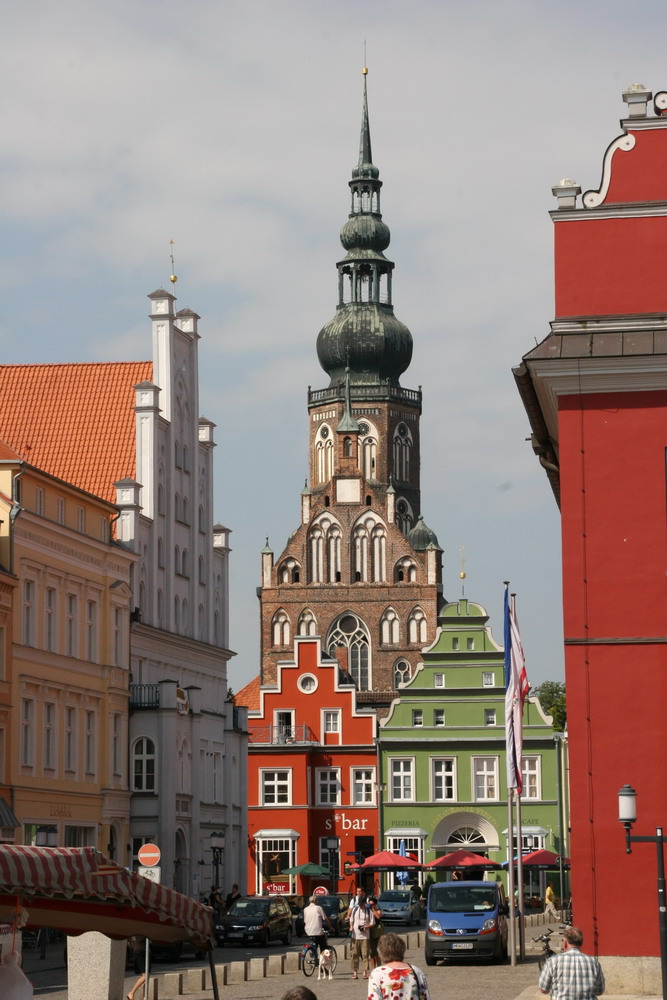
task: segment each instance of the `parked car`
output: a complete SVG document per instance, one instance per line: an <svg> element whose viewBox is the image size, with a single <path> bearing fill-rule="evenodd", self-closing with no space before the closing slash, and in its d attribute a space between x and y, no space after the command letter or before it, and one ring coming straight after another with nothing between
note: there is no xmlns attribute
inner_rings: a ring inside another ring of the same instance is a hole
<svg viewBox="0 0 667 1000"><path fill-rule="evenodd" d="M298 937L303 936L304 931L303 910L307 898L302 895L288 895L283 897L289 906L292 915L293 923L293 934Z"/></svg>
<svg viewBox="0 0 667 1000"><path fill-rule="evenodd" d="M347 934L349 928L349 924L347 916L349 905L348 898L337 895L330 894L318 896L316 899L317 904L321 906L331 922L333 926L333 934L339 936Z"/></svg>
<svg viewBox="0 0 667 1000"><path fill-rule="evenodd" d="M206 952L193 946L188 942L179 941L169 943L150 941L150 948L151 963L155 962L174 963L179 961L183 955L192 956L198 959L204 957ZM126 965L131 966L137 974L145 969L145 950L146 940L144 936L134 935L127 939L126 958Z"/></svg>
<svg viewBox="0 0 667 1000"><path fill-rule="evenodd" d="M292 916L290 908L285 899L281 897L256 896L234 900L223 920L224 943L255 943L266 946L271 940L279 940L288 946L292 941Z"/></svg>
<svg viewBox="0 0 667 1000"><path fill-rule="evenodd" d="M502 883L481 881L441 882L430 886L427 904L427 927L425 937L425 962L431 967L439 959L481 957L502 962L507 956L508 923L509 907Z"/></svg>
<svg viewBox="0 0 667 1000"><path fill-rule="evenodd" d="M395 922L408 924L421 923L422 915L421 902L410 889L383 890L378 899L378 904L382 912L382 918L385 923Z"/></svg>

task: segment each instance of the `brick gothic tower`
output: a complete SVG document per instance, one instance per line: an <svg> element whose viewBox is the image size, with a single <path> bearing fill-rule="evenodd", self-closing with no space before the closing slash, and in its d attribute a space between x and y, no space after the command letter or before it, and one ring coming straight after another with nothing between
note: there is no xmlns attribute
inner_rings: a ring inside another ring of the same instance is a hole
<svg viewBox="0 0 667 1000"><path fill-rule="evenodd" d="M301 522L275 564L269 544L262 552L261 639L262 683L274 682L277 662L292 654L294 635L321 635L323 649L336 658L356 683L361 703L378 706L389 703L397 686L414 672L422 648L433 640L441 594L441 551L435 534L425 525L420 512L420 437L421 391L402 388L398 378L408 368L412 353L412 333L395 317L392 302L392 262L383 255L391 235L380 214L380 173L372 161L365 72L359 160L350 180L351 210L339 236L347 255L338 263L338 303L334 318L321 329L317 342L318 360L330 379L328 387L308 392L310 484L301 493Z"/></svg>

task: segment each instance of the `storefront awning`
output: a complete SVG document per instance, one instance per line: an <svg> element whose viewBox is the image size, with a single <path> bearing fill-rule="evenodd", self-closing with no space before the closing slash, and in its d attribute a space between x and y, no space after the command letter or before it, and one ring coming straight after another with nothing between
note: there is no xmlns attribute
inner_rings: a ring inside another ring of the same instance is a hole
<svg viewBox="0 0 667 1000"><path fill-rule="evenodd" d="M0 797L0 828L9 828L16 829L21 826L21 824L14 814L12 810L5 800Z"/></svg>

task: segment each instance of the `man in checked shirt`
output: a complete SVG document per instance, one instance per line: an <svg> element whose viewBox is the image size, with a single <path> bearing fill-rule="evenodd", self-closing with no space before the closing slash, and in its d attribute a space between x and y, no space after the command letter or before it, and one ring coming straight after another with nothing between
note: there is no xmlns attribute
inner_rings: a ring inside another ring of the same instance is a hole
<svg viewBox="0 0 667 1000"><path fill-rule="evenodd" d="M597 959L582 952L583 934L579 928L567 925L563 932L563 952L549 958L543 968L539 978L539 987L541 994L550 994L553 1000L593 1000L605 991L605 982L603 972Z"/></svg>

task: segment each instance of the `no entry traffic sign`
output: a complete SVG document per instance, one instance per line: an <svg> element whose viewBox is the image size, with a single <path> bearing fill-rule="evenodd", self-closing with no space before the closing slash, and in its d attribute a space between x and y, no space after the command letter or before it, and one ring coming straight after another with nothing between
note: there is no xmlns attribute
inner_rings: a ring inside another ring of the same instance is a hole
<svg viewBox="0 0 667 1000"><path fill-rule="evenodd" d="M148 843L141 846L137 855L139 863L143 866L148 867L156 866L159 862L161 857L161 853L159 848L156 844Z"/></svg>

